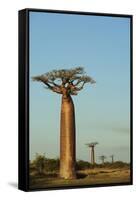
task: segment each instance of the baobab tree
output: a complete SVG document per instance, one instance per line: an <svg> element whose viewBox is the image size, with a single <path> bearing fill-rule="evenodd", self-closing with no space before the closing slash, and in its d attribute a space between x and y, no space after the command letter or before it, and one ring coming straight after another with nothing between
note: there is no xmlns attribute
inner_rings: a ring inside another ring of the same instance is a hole
<svg viewBox="0 0 136 200"><path fill-rule="evenodd" d="M109 156L111 157L111 162L114 163L114 155Z"/></svg>
<svg viewBox="0 0 136 200"><path fill-rule="evenodd" d="M99 157L99 158L102 162L103 165L106 158L106 156L102 155L100 156Z"/></svg>
<svg viewBox="0 0 136 200"><path fill-rule="evenodd" d="M60 130L60 177L67 179L71 179L76 178L76 173L75 169L76 161L76 155L75 150L76 152L75 136L76 132L75 127L75 117L74 104L71 96L73 95L77 95L79 91L81 91L86 83L90 83L92 84L96 82L91 78L92 77L86 75L83 67L75 67L77 68L69 69L53 70L42 75L36 76L32 78L34 81L39 81L45 84L46 88L58 94L62 95L61 111Z"/></svg>
<svg viewBox="0 0 136 200"><path fill-rule="evenodd" d="M99 143L97 142L94 142L86 144L89 148L90 150L90 160L92 165L96 164L95 163L95 156L94 147Z"/></svg>

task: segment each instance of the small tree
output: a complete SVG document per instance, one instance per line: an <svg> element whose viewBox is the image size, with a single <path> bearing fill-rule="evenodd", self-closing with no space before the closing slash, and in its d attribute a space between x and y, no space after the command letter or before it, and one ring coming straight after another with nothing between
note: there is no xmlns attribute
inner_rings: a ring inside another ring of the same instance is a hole
<svg viewBox="0 0 136 200"><path fill-rule="evenodd" d="M104 165L106 157L105 155L100 155L102 156L99 156L100 161L101 160L103 165Z"/></svg>
<svg viewBox="0 0 136 200"><path fill-rule="evenodd" d="M76 169L78 170L82 170L90 168L90 163L86 161L82 160L78 160L76 163Z"/></svg>
<svg viewBox="0 0 136 200"><path fill-rule="evenodd" d="M45 164L46 160L45 155L41 155L36 153L36 157L34 161L34 164L39 174L43 174L44 172Z"/></svg>
<svg viewBox="0 0 136 200"><path fill-rule="evenodd" d="M58 94L62 95L61 113L60 128L60 177L67 179L71 179L76 178L76 174L75 169L76 165L75 148L76 150L75 143L75 117L74 104L71 96L73 95L77 95L79 91L81 91L86 83L90 83L92 84L96 82L89 76L85 75L85 73L83 67L77 67L73 69L68 69L54 70L50 72L45 73L45 74L33 77L33 80L36 81L42 82L45 86L45 88L50 90Z"/></svg>
<svg viewBox="0 0 136 200"><path fill-rule="evenodd" d="M46 167L45 165L45 170L48 172L57 172L59 169L59 159L52 159L46 158L46 164L45 162Z"/></svg>
<svg viewBox="0 0 136 200"><path fill-rule="evenodd" d="M114 161L114 155L109 156L111 157L111 162L113 165Z"/></svg>

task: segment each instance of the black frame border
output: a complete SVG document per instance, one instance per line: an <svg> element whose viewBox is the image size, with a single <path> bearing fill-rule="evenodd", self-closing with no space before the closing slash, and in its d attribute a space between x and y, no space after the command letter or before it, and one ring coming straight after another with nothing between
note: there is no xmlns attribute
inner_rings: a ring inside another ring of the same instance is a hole
<svg viewBox="0 0 136 200"><path fill-rule="evenodd" d="M18 117L19 115L18 124L18 145L19 143L18 150L18 164L19 168L18 177L18 189L25 191L38 191L68 189L84 188L103 187L131 185L133 184L133 15L124 14L102 13L90 12L78 11L58 10L27 8L18 12L18 36L19 34L18 41L18 51L19 49L18 60L19 69L18 72L18 81L19 85L18 90L18 104L19 102L18 111ZM40 12L61 14L86 15L94 16L117 17L130 18L130 135L131 139L130 140L130 182L126 183L114 183L102 184L88 185L72 186L52 187L32 189L29 188L29 12Z"/></svg>

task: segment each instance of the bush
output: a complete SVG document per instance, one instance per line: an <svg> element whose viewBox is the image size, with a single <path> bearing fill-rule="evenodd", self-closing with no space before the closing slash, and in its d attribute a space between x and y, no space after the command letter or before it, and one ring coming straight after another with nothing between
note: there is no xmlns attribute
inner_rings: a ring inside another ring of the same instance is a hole
<svg viewBox="0 0 136 200"><path fill-rule="evenodd" d="M46 159L45 164L45 170L48 171L55 171L59 170L59 159Z"/></svg>
<svg viewBox="0 0 136 200"><path fill-rule="evenodd" d="M33 164L38 172L39 174L43 174L44 173L45 163L46 160L44 155L42 155L36 154L36 158L33 163Z"/></svg>
<svg viewBox="0 0 136 200"><path fill-rule="evenodd" d="M30 163L30 169L31 171L36 170L39 174L43 174L45 172L51 172L55 171L55 172L59 170L59 159L52 159L46 158L44 157L46 156L42 155L37 154L35 160L34 159L32 163Z"/></svg>
<svg viewBox="0 0 136 200"><path fill-rule="evenodd" d="M34 159L33 162L30 162L30 170L32 171L36 170L39 174L42 174L46 172L54 172L56 173L59 169L60 161L59 159L55 159L45 158L45 155L41 155L37 154L36 155L35 161ZM98 164L96 163L93 165L86 161L80 160L79 159L76 163L76 170L82 170L94 168L118 168L129 167L129 164L121 161L117 161L113 163L106 162L103 164Z"/></svg>
<svg viewBox="0 0 136 200"><path fill-rule="evenodd" d="M82 170L90 168L91 166L89 162L81 160L80 160L76 162L76 169L78 170Z"/></svg>

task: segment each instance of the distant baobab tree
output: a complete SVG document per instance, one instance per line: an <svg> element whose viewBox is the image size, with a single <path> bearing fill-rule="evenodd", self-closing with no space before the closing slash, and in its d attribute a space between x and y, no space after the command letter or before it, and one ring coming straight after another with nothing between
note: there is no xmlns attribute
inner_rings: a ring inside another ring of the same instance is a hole
<svg viewBox="0 0 136 200"><path fill-rule="evenodd" d="M106 158L106 156L102 155L100 156L99 157L99 158L102 162L103 165Z"/></svg>
<svg viewBox="0 0 136 200"><path fill-rule="evenodd" d="M94 147L99 143L97 142L94 142L86 144L90 149L90 160L92 165L96 164L95 163L95 156Z"/></svg>
<svg viewBox="0 0 136 200"><path fill-rule="evenodd" d="M111 162L114 163L114 155L109 156L111 157Z"/></svg>
<svg viewBox="0 0 136 200"><path fill-rule="evenodd" d="M92 84L96 82L89 76L85 75L84 68L82 67L75 67L77 68L69 69L53 70L42 75L36 76L32 78L34 81L39 81L46 85L46 88L58 94L62 95L61 113L60 128L60 177L67 179L71 179L76 178L76 173L75 169L76 163L76 155L75 150L76 152L75 135L76 134L75 127L75 117L74 106L73 101L71 95L77 95L79 91L81 91L86 83L90 83Z"/></svg>

